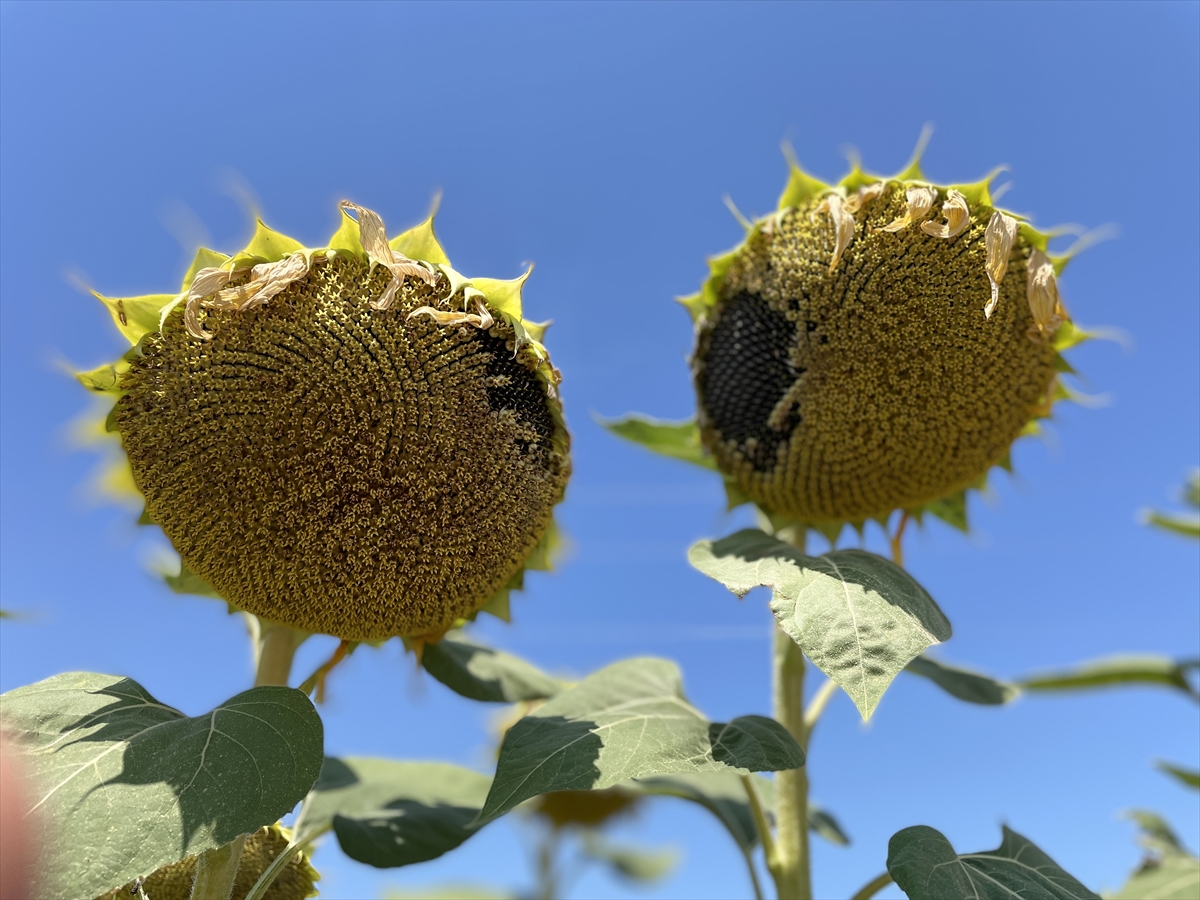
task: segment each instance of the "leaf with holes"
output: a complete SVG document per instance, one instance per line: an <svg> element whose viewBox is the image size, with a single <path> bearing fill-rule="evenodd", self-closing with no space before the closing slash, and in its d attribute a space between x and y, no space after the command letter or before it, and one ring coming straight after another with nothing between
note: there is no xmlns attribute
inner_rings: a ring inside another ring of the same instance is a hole
<svg viewBox="0 0 1200 900"><path fill-rule="evenodd" d="M313 705L302 692L286 687L259 687L239 694L203 716L191 718L161 703L130 679L90 673L68 673L0 695L0 711L6 728L22 746L37 787L32 820L45 853L39 896L96 896L180 859L226 844L237 836L276 822L303 798L319 774L324 730Z"/></svg>
<svg viewBox="0 0 1200 900"><path fill-rule="evenodd" d="M769 771L797 768L805 757L793 738L776 721L758 716L740 717L727 724L708 722L684 697L678 668L667 660L640 658L618 662L595 673L514 724L504 737L493 783L481 815L481 823L493 820L528 798L553 791L603 789L630 778L691 773Z"/></svg>
<svg viewBox="0 0 1200 900"><path fill-rule="evenodd" d="M934 601L906 571L879 556L858 550L834 551L819 557L810 557L761 530L747 529L718 541L700 541L689 550L690 564L741 596L758 585L773 588L771 608L779 624L809 658L851 697L864 719L869 717L895 676L928 647L951 637L951 626Z"/></svg>
<svg viewBox="0 0 1200 900"><path fill-rule="evenodd" d="M462 696L480 701L511 703L548 698L563 690L563 684L520 658L473 643L458 635L449 635L441 641L424 647L421 661L423 666L434 678Z"/></svg>
<svg viewBox="0 0 1200 900"><path fill-rule="evenodd" d="M959 856L941 833L927 826L913 826L896 833L889 841L887 863L888 872L909 898L977 898L981 900L1099 900L1099 896L1072 877L1028 839L1004 826L1001 846L993 851Z"/></svg>
<svg viewBox="0 0 1200 900"><path fill-rule="evenodd" d="M378 867L399 867L433 859L460 845L479 829L474 823L488 793L491 779L481 773L450 764L365 758L332 758L327 758L297 820L295 830L297 841L308 841L332 828L343 851L354 860Z"/></svg>

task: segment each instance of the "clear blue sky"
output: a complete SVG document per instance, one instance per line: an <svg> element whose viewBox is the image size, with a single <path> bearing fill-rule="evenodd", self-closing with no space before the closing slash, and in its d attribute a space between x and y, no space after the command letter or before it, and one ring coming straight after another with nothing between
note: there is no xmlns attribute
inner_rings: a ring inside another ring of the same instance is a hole
<svg viewBox="0 0 1200 900"><path fill-rule="evenodd" d="M787 173L778 145L786 138L815 175L839 178L851 145L875 171L903 165L924 122L937 124L925 171L940 182L972 180L1003 162L1015 182L1004 203L1045 225L1117 223L1121 237L1095 247L1069 266L1061 290L1077 322L1123 329L1132 348L1097 342L1072 353L1082 390L1110 398L1101 409L1061 406L1049 437L1018 444L1015 476L997 475L990 501L972 500L970 538L935 523L909 540L907 563L955 624L941 656L1006 677L1119 651L1200 654L1200 563L1196 546L1138 525L1138 508L1166 505L1200 454L1198 4L505 5L3 3L0 8L1 603L28 616L0 627L0 686L5 690L73 668L131 676L164 701L197 715L250 684L244 629L216 602L173 596L144 572L156 538L87 493L94 457L70 449L69 425L89 401L59 365L94 366L122 349L104 309L70 285L69 271L111 295L174 290L197 235L228 252L247 238L250 223L227 186L248 183L273 227L316 245L334 228L343 196L378 210L394 230L417 222L441 189L440 236L459 270L506 278L537 262L525 296L531 318L556 320L547 342L562 371L576 470L561 517L573 547L557 573L533 576L509 626L488 622L476 634L554 671L584 673L628 655L677 658L692 700L714 718L769 712L766 596L734 597L686 566L687 545L735 528L714 478L610 439L591 418L637 410L679 419L690 414L690 322L671 297L697 289L706 257L737 242L741 230L720 201L727 192L748 215L770 212ZM1140 856L1117 810L1141 805L1169 815L1193 849L1200 843L1196 799L1150 768L1154 757L1199 766L1198 710L1183 698L1150 690L1022 701L1003 709L969 707L903 676L865 727L844 697L834 702L810 750L812 789L855 839L848 850L816 844L817 894L843 897L883 869L888 836L908 824L934 825L964 851L996 846L1001 821L1025 833L1092 888L1116 887ZM326 752L452 761L487 768L490 712L419 676L394 644L357 654L331 679ZM327 896L375 896L386 887L467 877L515 887L528 882L520 832L502 821L438 863L385 873L356 866L329 843L316 855ZM685 864L653 896L724 897L749 894L737 854L717 826L692 807L663 800L623 830L626 837L681 845ZM633 896L625 887L593 874L575 896ZM313 639L296 666L305 674L333 645Z"/></svg>

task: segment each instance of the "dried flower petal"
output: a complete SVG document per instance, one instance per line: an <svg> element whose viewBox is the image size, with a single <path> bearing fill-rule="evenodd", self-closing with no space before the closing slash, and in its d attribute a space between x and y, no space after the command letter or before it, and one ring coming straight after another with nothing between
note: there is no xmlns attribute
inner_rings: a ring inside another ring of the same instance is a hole
<svg viewBox="0 0 1200 900"><path fill-rule="evenodd" d="M390 307L405 276L414 276L433 286L437 283L438 274L396 251L388 245L385 226L379 214L344 199L339 204L340 208L354 211L358 217L361 243L371 263L384 266L392 275L392 280L379 300L372 302L374 308L384 310Z"/></svg>
<svg viewBox="0 0 1200 900"><path fill-rule="evenodd" d="M813 217L822 212L828 212L833 222L835 233L835 244L833 256L829 269L830 274L834 271L842 255L853 239L854 235L855 223L852 213L846 210L844 198L838 194L829 194L822 200L813 213Z"/></svg>
<svg viewBox="0 0 1200 900"><path fill-rule="evenodd" d="M1035 325L1030 328L1030 337L1034 339L1051 338L1067 316L1058 291L1056 274L1052 263L1042 251L1035 248L1031 253L1028 265L1027 297Z"/></svg>
<svg viewBox="0 0 1200 900"><path fill-rule="evenodd" d="M885 186L885 182L876 182L876 183L858 188L857 192L845 201L844 208L851 213L857 213L867 203L879 197L883 193Z"/></svg>
<svg viewBox="0 0 1200 900"><path fill-rule="evenodd" d="M906 194L907 205L905 214L888 225L881 230L895 233L923 220L929 215L937 195L933 188L921 186L908 187Z"/></svg>
<svg viewBox="0 0 1200 900"><path fill-rule="evenodd" d="M991 298L984 308L985 318L990 318L998 303L999 295L999 286L1004 277L1012 247L1018 231L1018 224L1015 219L995 210L985 231L986 267L991 287Z"/></svg>
<svg viewBox="0 0 1200 900"><path fill-rule="evenodd" d="M958 190L950 189L947 193L947 198L943 205L942 214L946 223L925 222L921 223L921 228L925 233L935 237L946 239L954 238L967 228L970 223L970 211L965 197Z"/></svg>

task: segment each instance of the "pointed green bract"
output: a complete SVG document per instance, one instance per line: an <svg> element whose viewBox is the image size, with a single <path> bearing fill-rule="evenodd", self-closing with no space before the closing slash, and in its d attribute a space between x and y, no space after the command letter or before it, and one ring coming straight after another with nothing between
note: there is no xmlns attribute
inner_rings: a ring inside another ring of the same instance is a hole
<svg viewBox="0 0 1200 900"><path fill-rule="evenodd" d="M180 289L181 293L185 293L190 289L195 278L201 269L208 268L222 268L230 261L231 257L221 253L205 248L200 248L184 276Z"/></svg>
<svg viewBox="0 0 1200 900"><path fill-rule="evenodd" d="M177 299L175 295L158 294L124 298L111 298L94 291L93 295L103 303L109 311L116 326L123 336L132 344L136 344L145 335L159 330L160 313L163 308Z"/></svg>
<svg viewBox="0 0 1200 900"><path fill-rule="evenodd" d="M340 223L339 227L329 240L329 249L338 250L348 253L357 258L365 258L366 254L361 241L359 223L351 216L346 208L340 208Z"/></svg>
<svg viewBox="0 0 1200 900"><path fill-rule="evenodd" d="M777 722L757 716L740 717L727 724L711 723L684 699L678 667L665 660L645 658L621 661L589 676L576 686L557 695L510 728L501 747L496 776L479 820L489 822L532 796L553 791L605 789L629 778L722 771L772 771L802 766L804 754L794 740Z"/></svg>
<svg viewBox="0 0 1200 900"><path fill-rule="evenodd" d="M887 868L897 885L913 900L932 898L976 898L984 900L1100 900L1099 896L1066 872L1034 844L1016 832L1004 827L1002 844L996 850L980 853L959 855L943 834L927 826L915 826L901 830L889 840Z"/></svg>
<svg viewBox="0 0 1200 900"><path fill-rule="evenodd" d="M772 588L771 608L781 628L795 641L808 658L851 697L864 719L868 719L895 676L929 646L949 639L952 630L948 621L929 595L901 568L882 558L860 550L834 551L819 557L808 557L783 542L759 530L747 529L718 541L700 541L689 550L690 564L741 596L758 585Z"/></svg>
<svg viewBox="0 0 1200 900"><path fill-rule="evenodd" d="M260 687L241 693L205 715L192 719L161 703L130 679L87 673L68 673L0 695L0 708L7 730L16 737L36 784L36 803L29 817L45 854L38 896L93 897L178 860L228 843L235 837L274 823L306 794L321 770L323 725L310 701L301 692L285 687Z"/></svg>
<svg viewBox="0 0 1200 900"><path fill-rule="evenodd" d="M389 243L392 249L410 258L428 261L440 266L450 266L450 261L436 237L434 230L434 214L432 213L425 221L393 238Z"/></svg>
<svg viewBox="0 0 1200 900"><path fill-rule="evenodd" d="M662 455L686 461L710 470L715 468L715 464L702 446L698 427L694 419L681 422L661 421L638 415L629 415L623 418L612 420L599 420L600 424L610 432Z"/></svg>
<svg viewBox="0 0 1200 900"><path fill-rule="evenodd" d="M251 259L269 262L276 262L296 252L303 252L306 248L299 242L268 227L261 219L257 219L254 233L248 245L236 254L234 260Z"/></svg>

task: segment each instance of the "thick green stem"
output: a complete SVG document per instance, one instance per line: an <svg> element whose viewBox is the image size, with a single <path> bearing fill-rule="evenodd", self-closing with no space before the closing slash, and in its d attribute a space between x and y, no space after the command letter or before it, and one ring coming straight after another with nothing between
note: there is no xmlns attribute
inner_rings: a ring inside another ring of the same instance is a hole
<svg viewBox="0 0 1200 900"><path fill-rule="evenodd" d="M229 900L238 868L244 844L247 836L243 834L226 845L200 854L197 863L196 875L191 895L192 900Z"/></svg>
<svg viewBox="0 0 1200 900"><path fill-rule="evenodd" d="M289 627L248 616L252 639L255 643L256 672L254 686L287 686L294 655L297 648L307 635ZM197 862L197 873L190 900L229 900L238 869L247 834L243 835L223 846L201 853Z"/></svg>
<svg viewBox="0 0 1200 900"><path fill-rule="evenodd" d="M811 900L812 893L809 863L808 805L808 787L807 766L776 773L776 813L775 864L772 871L780 900ZM777 628L775 633L773 667L774 681L774 716L792 735L802 747L807 743L807 732L803 712L803 693L805 661L801 650L786 633Z"/></svg>

